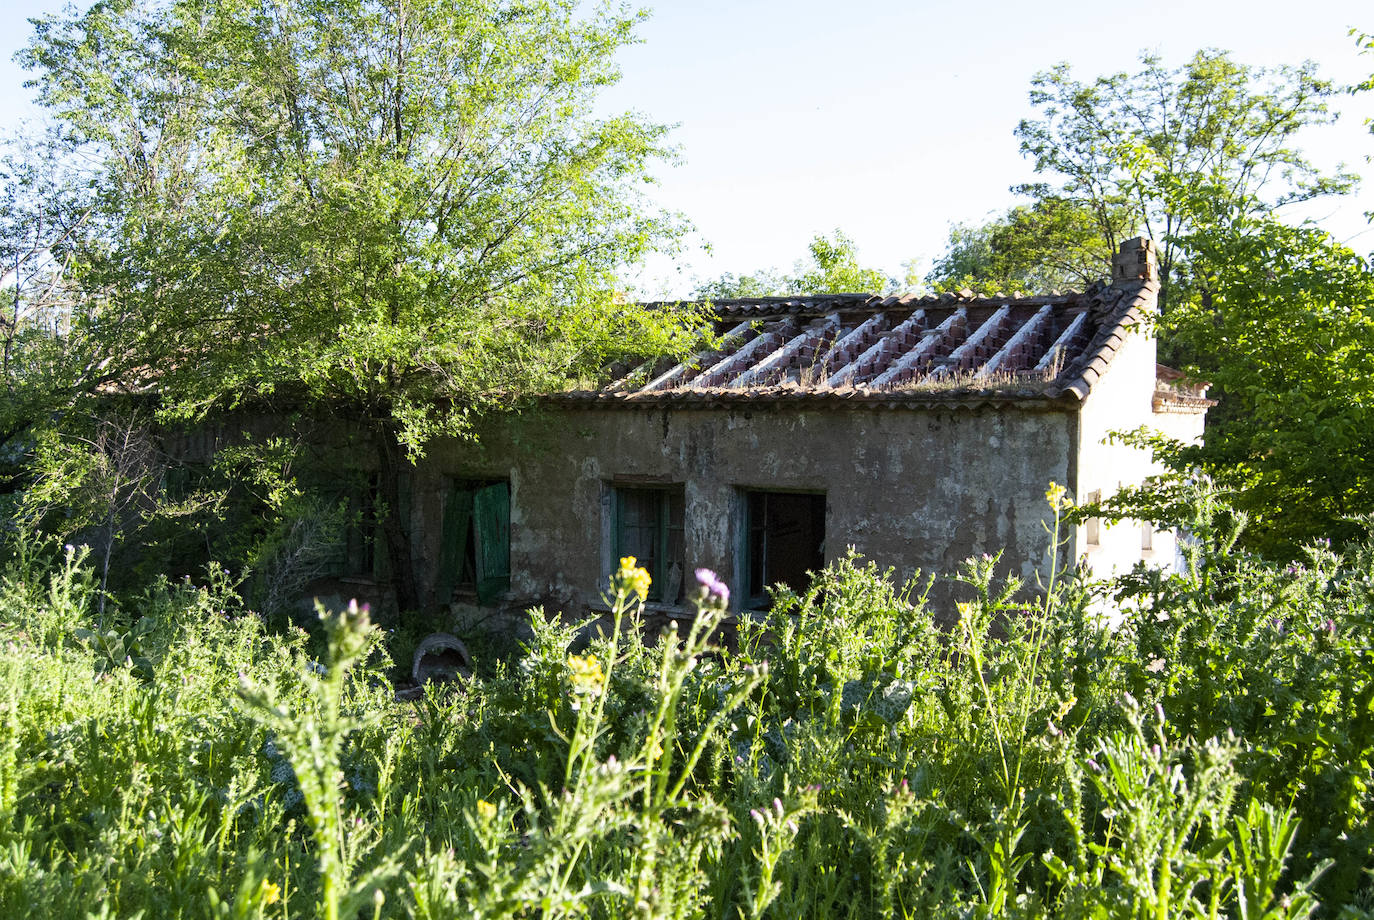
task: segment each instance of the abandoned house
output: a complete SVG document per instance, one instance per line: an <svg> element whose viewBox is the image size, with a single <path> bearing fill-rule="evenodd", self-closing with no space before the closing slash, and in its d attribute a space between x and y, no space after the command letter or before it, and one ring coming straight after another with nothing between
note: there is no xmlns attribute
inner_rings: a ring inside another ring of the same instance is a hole
<svg viewBox="0 0 1374 920"><path fill-rule="evenodd" d="M535 410L491 419L474 440L434 442L411 474L400 512L408 524L423 603L498 623L535 605L575 615L604 608L602 596L620 557L633 555L653 576L649 610L668 616L691 613L684 602L695 566L714 569L731 587L735 611L764 606L770 584L805 588L808 574L853 549L903 578L915 573L947 575L969 556L1001 552L1000 570L1033 581L1049 567L1047 487L1061 483L1079 501L1096 500L1155 471L1147 452L1107 440L1108 433L1147 426L1184 442L1200 438L1207 408L1206 387L1157 364L1151 321L1158 291L1154 244L1139 238L1122 244L1110 279L1081 292L1040 296L883 296L848 294L716 302L719 348L674 366L633 368L599 390L550 394ZM1144 561L1164 568L1176 564L1176 537L1138 523L1089 521L1072 529L1064 555L1104 575ZM333 576L311 587L314 593L381 600L386 553L375 551L379 533L355 526ZM193 455L213 452L218 436L204 431L185 446ZM931 600L948 609L952 586L938 581Z"/></svg>
<svg viewBox="0 0 1374 920"><path fill-rule="evenodd" d="M422 587L431 602L494 612L540 605L574 614L601 608L608 576L621 556L635 556L654 578L649 607L670 615L680 612L694 566L712 567L732 586L735 608L761 606L772 583L804 587L807 573L854 549L899 574L951 572L970 554L1003 552L1001 567L1031 580L1048 565L1046 488L1056 481L1082 501L1103 496L1152 472L1150 458L1141 451L1105 441L1108 432L1149 426L1186 441L1200 436L1208 401L1204 388L1157 364L1149 319L1157 304L1155 253L1150 240L1123 243L1110 280L1079 293L1008 297L831 295L718 302L719 349L668 368L641 368L598 390L553 395L537 410L496 420L480 431L479 441L433 444L412 477L409 519ZM1109 527L1090 520L1070 535L1069 554L1102 573L1144 560L1167 566L1175 559L1174 535L1127 523Z"/></svg>

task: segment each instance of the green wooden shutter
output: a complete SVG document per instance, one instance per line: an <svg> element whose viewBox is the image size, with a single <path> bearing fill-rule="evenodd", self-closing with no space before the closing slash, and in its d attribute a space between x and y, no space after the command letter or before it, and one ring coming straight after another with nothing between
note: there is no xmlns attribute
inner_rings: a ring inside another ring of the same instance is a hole
<svg viewBox="0 0 1374 920"><path fill-rule="evenodd" d="M462 571L466 559L468 538L471 528L474 502L473 489L454 484L450 489L444 513L439 575L436 590L439 603L444 603L451 599L454 586L462 581Z"/></svg>
<svg viewBox="0 0 1374 920"><path fill-rule="evenodd" d="M510 515L509 486L505 483L498 483L478 490L473 497L476 538L477 580L478 601L485 606L493 603L499 595L510 588L509 546L510 542Z"/></svg>

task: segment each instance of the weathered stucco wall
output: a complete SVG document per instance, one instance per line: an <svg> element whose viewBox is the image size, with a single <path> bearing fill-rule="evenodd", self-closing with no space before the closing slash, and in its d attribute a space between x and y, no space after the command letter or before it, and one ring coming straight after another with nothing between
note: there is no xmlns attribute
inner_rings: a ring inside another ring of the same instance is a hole
<svg viewBox="0 0 1374 920"><path fill-rule="evenodd" d="M1201 439L1206 411L1199 409L1168 409L1156 412L1153 405L1156 388L1156 339L1142 329L1128 337L1082 405L1076 483L1071 486L1076 500L1086 501L1096 494L1107 499L1125 485L1139 484L1148 476L1164 472L1147 451L1109 442L1109 434L1146 427L1187 443ZM1079 526L1074 535L1074 558L1085 558L1094 573L1103 577L1127 571L1139 561L1169 570L1178 563L1177 538L1173 531L1156 531L1139 521L1124 521L1113 525Z"/></svg>
<svg viewBox="0 0 1374 920"><path fill-rule="evenodd" d="M1045 408L855 409L803 409L761 405L744 409L546 409L507 419L481 432L479 441L433 444L415 477L412 525L427 591L434 589L447 481L451 478L509 478L511 485L511 607L538 603L571 612L596 605L612 565L607 506L612 484L673 483L684 486L686 565L713 567L733 586L741 583L742 497L748 489L817 491L826 493L826 560L844 555L847 545L904 576L916 571L950 573L969 554L1004 551L1003 567L1031 579L1046 559L1044 491L1050 481L1069 482L1076 444L1072 412Z"/></svg>
<svg viewBox="0 0 1374 920"><path fill-rule="evenodd" d="M1082 405L1080 420L1080 440L1076 482L1068 484L1076 501L1086 502L1096 494L1107 499L1124 485L1137 483L1156 470L1148 452L1107 441L1109 433L1154 426L1152 403L1156 382L1156 342L1146 330L1137 330L1126 338L1103 375L1098 379ZM1105 575L1128 570L1142 558L1143 534L1139 522L1127 521L1115 525L1079 526L1075 533L1074 559L1085 557L1094 574ZM1089 542L1095 533L1098 542Z"/></svg>

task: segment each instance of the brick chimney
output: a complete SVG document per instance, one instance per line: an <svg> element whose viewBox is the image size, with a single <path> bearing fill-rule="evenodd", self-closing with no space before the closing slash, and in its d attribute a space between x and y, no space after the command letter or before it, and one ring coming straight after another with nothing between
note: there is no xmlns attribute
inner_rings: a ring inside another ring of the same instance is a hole
<svg viewBox="0 0 1374 920"><path fill-rule="evenodd" d="M1112 286L1119 287L1135 283L1158 283L1157 255L1155 245L1152 240L1144 237L1138 237L1122 242L1116 255L1113 260L1112 273Z"/></svg>

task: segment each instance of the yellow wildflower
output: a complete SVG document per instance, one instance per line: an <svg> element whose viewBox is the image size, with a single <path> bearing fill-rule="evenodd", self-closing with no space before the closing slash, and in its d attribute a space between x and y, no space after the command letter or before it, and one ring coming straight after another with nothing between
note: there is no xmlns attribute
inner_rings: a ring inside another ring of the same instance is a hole
<svg viewBox="0 0 1374 920"><path fill-rule="evenodd" d="M1056 512L1066 509L1072 505L1072 501L1067 498L1067 488L1052 481L1049 488L1045 494L1046 498L1052 510Z"/></svg>
<svg viewBox="0 0 1374 920"><path fill-rule="evenodd" d="M649 588L651 584L651 578L647 570L642 567L638 567L636 558L632 556L620 558L620 569L615 573L614 580L618 591L624 590L637 596L641 602L646 601Z"/></svg>
<svg viewBox="0 0 1374 920"><path fill-rule="evenodd" d="M574 693L580 695L598 696L603 692L606 682L606 677L597 658L593 655L584 656L570 655L567 662L570 673L570 682Z"/></svg>
<svg viewBox="0 0 1374 920"><path fill-rule="evenodd" d="M497 807L493 804L484 800L478 800L476 806L479 817L484 821L489 822L495 819L497 814Z"/></svg>
<svg viewBox="0 0 1374 920"><path fill-rule="evenodd" d="M261 885L262 901L265 905L275 904L280 900L281 890L277 884L264 879Z"/></svg>

